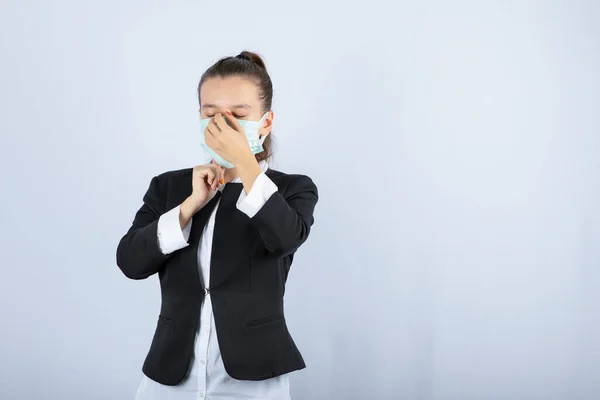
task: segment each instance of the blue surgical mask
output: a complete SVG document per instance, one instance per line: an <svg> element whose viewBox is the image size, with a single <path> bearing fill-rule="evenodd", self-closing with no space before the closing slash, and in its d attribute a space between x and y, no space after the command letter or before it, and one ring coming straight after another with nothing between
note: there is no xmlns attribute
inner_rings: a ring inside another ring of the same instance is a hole
<svg viewBox="0 0 600 400"><path fill-rule="evenodd" d="M265 122L268 113L265 113L259 121L252 121L237 119L238 122L244 131L251 150L254 154L258 154L264 150L263 146L262 146L266 138L266 135L261 138L259 135L259 130ZM200 136L200 143L203 150L217 162L221 166L225 168L230 169L234 167L232 163L224 159L206 144L205 137L205 131L211 119L207 118L205 119L200 119L200 127L201 131Z"/></svg>

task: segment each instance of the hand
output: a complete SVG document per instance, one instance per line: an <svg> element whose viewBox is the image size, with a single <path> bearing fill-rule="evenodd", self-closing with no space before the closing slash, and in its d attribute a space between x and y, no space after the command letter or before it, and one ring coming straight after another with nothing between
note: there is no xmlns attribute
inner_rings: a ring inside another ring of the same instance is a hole
<svg viewBox="0 0 600 400"><path fill-rule="evenodd" d="M243 129L231 113L227 112L224 116L220 113L216 114L206 128L205 135L206 144L222 157L233 164L237 165L250 158L254 159L254 155L251 151Z"/></svg>
<svg viewBox="0 0 600 400"><path fill-rule="evenodd" d="M218 186L224 183L224 168L213 163L194 167L192 175L192 193L182 204L180 208L180 223L183 229L189 221L195 214L199 210L215 196Z"/></svg>

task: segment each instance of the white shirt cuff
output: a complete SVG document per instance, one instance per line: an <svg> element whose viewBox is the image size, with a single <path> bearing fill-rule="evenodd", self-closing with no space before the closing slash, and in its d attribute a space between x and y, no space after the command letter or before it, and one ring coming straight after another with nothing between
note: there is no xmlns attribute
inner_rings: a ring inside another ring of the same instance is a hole
<svg viewBox="0 0 600 400"><path fill-rule="evenodd" d="M245 189L241 192L236 205L238 209L246 214L251 218L259 211L271 196L274 193L278 191L278 188L273 181L262 172L256 179L249 193L246 195Z"/></svg>
<svg viewBox="0 0 600 400"><path fill-rule="evenodd" d="M179 220L180 210L180 206L178 206L160 216L157 229L159 245L161 252L166 255L189 245L188 243L192 220L187 225L182 231Z"/></svg>

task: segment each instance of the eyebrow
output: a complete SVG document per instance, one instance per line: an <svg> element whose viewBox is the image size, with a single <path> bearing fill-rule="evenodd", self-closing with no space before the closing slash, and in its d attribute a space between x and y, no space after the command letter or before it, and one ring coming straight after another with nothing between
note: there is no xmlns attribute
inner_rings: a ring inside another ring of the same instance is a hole
<svg viewBox="0 0 600 400"><path fill-rule="evenodd" d="M247 104L237 104L239 105L235 105L231 108L236 109L249 109L253 108L249 105ZM202 108L218 108L218 106L214 104L208 103L202 105Z"/></svg>

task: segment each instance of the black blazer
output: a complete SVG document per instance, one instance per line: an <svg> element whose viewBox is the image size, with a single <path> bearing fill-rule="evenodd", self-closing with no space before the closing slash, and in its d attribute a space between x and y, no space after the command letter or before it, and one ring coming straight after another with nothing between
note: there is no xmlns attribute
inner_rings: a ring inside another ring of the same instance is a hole
<svg viewBox="0 0 600 400"><path fill-rule="evenodd" d="M254 217L250 218L236 208L236 202L243 187L241 183L229 183L225 185L216 217L213 239L209 292L211 296L218 340L225 369L231 377L241 380L262 380L304 368L305 363L289 333L285 321L283 300L286 280L295 252L307 238L313 222L313 212L318 199L317 187L309 177L302 175L289 175L270 169L265 174L278 186L278 192L274 193ZM162 214L179 205L192 193L192 168L164 173L153 178L130 228L120 241L116 253L117 265L129 279L144 279L158 272L162 297L162 303L154 336L142 370L147 377L166 385L175 385L181 382L187 373L193 353L195 336L200 323L200 309L205 293L198 271L197 252L200 235L217 201L213 199L193 217L188 246L168 255L161 254L157 236L158 219Z"/></svg>

